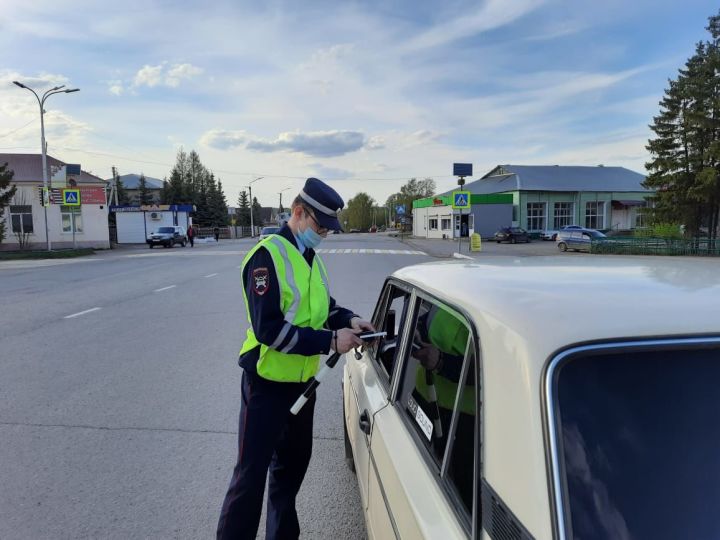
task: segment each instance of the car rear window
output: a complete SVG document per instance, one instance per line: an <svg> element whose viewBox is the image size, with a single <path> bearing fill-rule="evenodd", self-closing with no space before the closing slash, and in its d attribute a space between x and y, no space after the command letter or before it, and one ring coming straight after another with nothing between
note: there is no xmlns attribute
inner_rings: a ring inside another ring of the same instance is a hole
<svg viewBox="0 0 720 540"><path fill-rule="evenodd" d="M615 353L574 358L560 367L555 379L554 392L559 467L563 489L562 497L568 538L588 540L635 539L720 538L720 521L717 517L717 502L720 498L720 391L720 348L696 350L671 350Z"/></svg>
<svg viewBox="0 0 720 540"><path fill-rule="evenodd" d="M158 230L159 233L174 233L174 228L172 227L160 227Z"/></svg>

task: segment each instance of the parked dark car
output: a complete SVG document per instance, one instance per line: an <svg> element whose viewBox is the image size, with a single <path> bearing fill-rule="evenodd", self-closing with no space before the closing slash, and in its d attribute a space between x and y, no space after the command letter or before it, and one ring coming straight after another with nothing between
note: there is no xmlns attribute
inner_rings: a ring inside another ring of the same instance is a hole
<svg viewBox="0 0 720 540"><path fill-rule="evenodd" d="M268 227L263 227L259 236L258 241L260 241L269 236L273 234L277 234L280 231L281 227L275 226L266 226Z"/></svg>
<svg viewBox="0 0 720 540"><path fill-rule="evenodd" d="M497 243L500 243L504 241L514 244L518 242L523 242L527 243L531 241L528 233L525 229L518 227L504 227L495 232L494 238Z"/></svg>
<svg viewBox="0 0 720 540"><path fill-rule="evenodd" d="M179 244L183 247L185 247L187 240L185 229L180 226L164 226L152 233L147 237L146 241L150 248L152 248L156 245L161 245L167 248L172 248L175 244Z"/></svg>
<svg viewBox="0 0 720 540"><path fill-rule="evenodd" d="M577 251L589 251L593 240L602 240L607 238L605 234L593 229L571 229L567 230L562 230L558 233L557 240L558 248L562 251L572 250Z"/></svg>

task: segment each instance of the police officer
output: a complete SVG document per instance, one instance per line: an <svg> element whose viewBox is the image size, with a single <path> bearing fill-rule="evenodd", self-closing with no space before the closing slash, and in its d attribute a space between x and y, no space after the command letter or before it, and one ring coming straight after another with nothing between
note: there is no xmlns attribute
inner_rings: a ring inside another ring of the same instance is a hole
<svg viewBox="0 0 720 540"><path fill-rule="evenodd" d="M241 349L239 363L243 370L238 455L231 482L223 504L217 530L217 539L256 539L266 482L269 478L266 532L267 539L299 538L299 526L295 506L295 500L311 457L315 396L311 398L296 417L288 411L319 367L319 356L334 351L344 353L363 344L356 333L373 329L372 325L349 310L338 306L330 295L326 268L314 249L330 231L341 229L336 213L344 207L343 199L329 186L317 179L310 178L292 205L290 220L279 232L259 242L246 256L242 267L243 293L251 325Z"/></svg>

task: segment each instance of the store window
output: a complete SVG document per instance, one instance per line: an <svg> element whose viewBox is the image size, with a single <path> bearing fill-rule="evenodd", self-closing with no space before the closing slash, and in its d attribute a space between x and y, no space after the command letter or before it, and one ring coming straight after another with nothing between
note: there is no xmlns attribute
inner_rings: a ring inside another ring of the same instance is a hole
<svg viewBox="0 0 720 540"><path fill-rule="evenodd" d="M533 203L527 203L527 230L545 230L546 208L546 203L535 202Z"/></svg>
<svg viewBox="0 0 720 540"><path fill-rule="evenodd" d="M443 216L441 220L441 229L445 231L446 230L451 230L452 226L452 221L450 216Z"/></svg>
<svg viewBox="0 0 720 540"><path fill-rule="evenodd" d="M573 203L569 202L556 202L554 205L554 211L553 228L558 230L565 226L573 224L573 213L574 215Z"/></svg>
<svg viewBox="0 0 720 540"><path fill-rule="evenodd" d="M585 227L593 229L604 229L604 217L605 203L601 201L586 202L585 223Z"/></svg>
<svg viewBox="0 0 720 540"><path fill-rule="evenodd" d="M438 230L438 218L436 217L430 217L428 223L429 221L429 230Z"/></svg>

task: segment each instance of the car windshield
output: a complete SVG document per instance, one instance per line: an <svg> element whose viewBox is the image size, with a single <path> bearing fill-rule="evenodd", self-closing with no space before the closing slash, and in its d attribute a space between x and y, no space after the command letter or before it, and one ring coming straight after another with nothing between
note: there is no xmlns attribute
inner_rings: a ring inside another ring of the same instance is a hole
<svg viewBox="0 0 720 540"><path fill-rule="evenodd" d="M278 232L280 230L279 227L266 227L262 229L261 234L274 234Z"/></svg>
<svg viewBox="0 0 720 540"><path fill-rule="evenodd" d="M519 233L523 233L525 232L524 229L515 227L508 230L512 231L510 232Z"/></svg>
<svg viewBox="0 0 720 540"><path fill-rule="evenodd" d="M174 233L174 228L172 227L160 227L158 230L159 233Z"/></svg>
<svg viewBox="0 0 720 540"><path fill-rule="evenodd" d="M559 462L562 479L567 538L588 540L635 539L720 538L720 522L714 509L720 495L720 426L716 418L720 405L717 383L720 378L720 349L631 352L580 357L569 361L561 367L555 380L556 427L559 438Z"/></svg>

